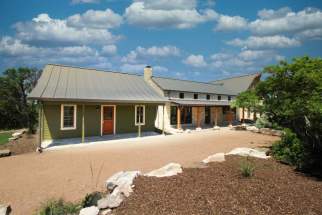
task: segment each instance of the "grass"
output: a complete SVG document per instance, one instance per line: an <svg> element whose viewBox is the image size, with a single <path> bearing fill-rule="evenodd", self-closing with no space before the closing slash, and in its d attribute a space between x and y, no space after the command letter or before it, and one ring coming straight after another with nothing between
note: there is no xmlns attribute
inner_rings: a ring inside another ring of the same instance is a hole
<svg viewBox="0 0 322 215"><path fill-rule="evenodd" d="M4 145L4 144L8 143L9 140L8 139L12 136L12 132L2 132L4 133L0 133L0 145Z"/></svg>
<svg viewBox="0 0 322 215"><path fill-rule="evenodd" d="M66 215L64 214L73 215L77 215L79 212L81 208L80 204L75 203L67 202L62 199L58 199L60 200L50 200L46 202L44 202L39 210L35 215Z"/></svg>
<svg viewBox="0 0 322 215"><path fill-rule="evenodd" d="M254 166L248 159L248 156L247 159L240 164L240 168L242 175L242 176L246 177L250 177L253 176L255 167Z"/></svg>

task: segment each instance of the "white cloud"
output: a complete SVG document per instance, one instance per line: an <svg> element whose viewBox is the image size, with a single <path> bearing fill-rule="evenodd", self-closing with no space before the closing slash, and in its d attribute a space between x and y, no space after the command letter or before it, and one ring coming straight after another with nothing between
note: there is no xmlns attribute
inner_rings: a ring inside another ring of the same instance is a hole
<svg viewBox="0 0 322 215"><path fill-rule="evenodd" d="M120 70L124 72L129 72L134 73L132 72L139 73L143 73L144 69L147 64L130 64L126 63L122 65L121 64ZM156 65L157 66L152 66L153 71L158 72L167 72L168 70L167 68L162 66Z"/></svg>
<svg viewBox="0 0 322 215"><path fill-rule="evenodd" d="M250 30L254 33L260 35L274 35L284 33L294 33L304 31L310 29L322 28L322 14L321 10L312 8L307 8L298 12L293 12L288 8L283 8L276 11L272 10L263 10L259 12L260 19L255 20L249 24Z"/></svg>
<svg viewBox="0 0 322 215"><path fill-rule="evenodd" d="M81 28L77 28L71 27L67 25L66 20L56 19L50 18L48 14L40 14L30 22L19 22L15 24L16 34L18 39L25 41L34 42L38 42L57 43L62 43L70 45L102 44L110 44L114 42L120 38L111 34L108 30L104 29Z"/></svg>
<svg viewBox="0 0 322 215"><path fill-rule="evenodd" d="M161 66L153 66L153 70L157 72L167 72L168 70L168 68Z"/></svg>
<svg viewBox="0 0 322 215"><path fill-rule="evenodd" d="M245 18L238 16L232 16L220 15L217 21L217 24L215 28L216 31L225 31L238 30L242 30L247 28L248 26L247 20Z"/></svg>
<svg viewBox="0 0 322 215"><path fill-rule="evenodd" d="M271 50L243 50L245 51L241 51L238 55L239 58L246 61L262 60L264 59L269 60L267 59L273 60L277 60L277 61L281 59L281 56L276 53L275 51Z"/></svg>
<svg viewBox="0 0 322 215"><path fill-rule="evenodd" d="M207 66L207 62L206 64L204 57L201 55L189 55L183 62L184 64L189 65L195 67L203 67Z"/></svg>
<svg viewBox="0 0 322 215"><path fill-rule="evenodd" d="M74 4L81 4L84 3L82 4L89 3L97 3L101 0L72 0L71 3Z"/></svg>
<svg viewBox="0 0 322 215"><path fill-rule="evenodd" d="M195 1L189 1L177 0L170 1L162 0L161 2L151 1L141 1L134 1L128 8L126 8L124 16L129 24L137 25L146 27L155 28L171 27L180 29L191 28L197 25L208 21L213 20L217 17L217 13L213 10L207 9L201 11L197 11Z"/></svg>
<svg viewBox="0 0 322 215"><path fill-rule="evenodd" d="M255 36L251 36L244 40L238 38L227 42L227 44L234 46L250 48L251 49L272 48L282 48L295 47L300 45L301 43L297 39L285 37L285 36L276 35L274 36L267 36L261 37Z"/></svg>
<svg viewBox="0 0 322 215"><path fill-rule="evenodd" d="M106 9L105 11L99 10L89 10L82 14L76 14L71 16L67 18L67 25L72 27L81 28L85 27L101 29L112 28L120 26L123 20L122 16L118 15L120 14L115 13L110 9Z"/></svg>
<svg viewBox="0 0 322 215"><path fill-rule="evenodd" d="M321 40L322 38L322 28L318 28L316 29L311 29L303 31L297 34L296 37L297 38L301 40L312 39Z"/></svg>
<svg viewBox="0 0 322 215"><path fill-rule="evenodd" d="M103 46L102 49L102 54L109 55L113 55L117 53L117 47L114 45L105 45L107 46Z"/></svg>
<svg viewBox="0 0 322 215"><path fill-rule="evenodd" d="M166 46L154 46L146 48L139 46L134 50L130 51L127 55L122 58L122 62L131 63L137 63L137 60L141 58L154 57L163 57L178 56L180 55L180 51L177 47L168 45Z"/></svg>

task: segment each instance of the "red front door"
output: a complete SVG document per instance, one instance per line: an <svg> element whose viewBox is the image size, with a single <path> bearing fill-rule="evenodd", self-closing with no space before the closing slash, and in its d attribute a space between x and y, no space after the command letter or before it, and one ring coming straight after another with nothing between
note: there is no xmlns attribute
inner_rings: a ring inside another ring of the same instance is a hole
<svg viewBox="0 0 322 215"><path fill-rule="evenodd" d="M114 107L112 106L103 106L103 134L113 134L114 126Z"/></svg>

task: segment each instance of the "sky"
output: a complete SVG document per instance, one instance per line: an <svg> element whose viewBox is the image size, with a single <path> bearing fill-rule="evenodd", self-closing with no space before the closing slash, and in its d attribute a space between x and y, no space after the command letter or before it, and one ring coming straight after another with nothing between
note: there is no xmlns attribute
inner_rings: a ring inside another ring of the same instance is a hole
<svg viewBox="0 0 322 215"><path fill-rule="evenodd" d="M8 68L26 66L41 69L48 63L60 64L132 73L143 74L143 68L147 65L152 66L154 75L159 76L200 81L208 81L235 76L260 72L266 66L305 55L316 57L322 57L322 0L278 0L270 1L247 0L241 1L229 0L72 0L0 0L0 74Z"/></svg>

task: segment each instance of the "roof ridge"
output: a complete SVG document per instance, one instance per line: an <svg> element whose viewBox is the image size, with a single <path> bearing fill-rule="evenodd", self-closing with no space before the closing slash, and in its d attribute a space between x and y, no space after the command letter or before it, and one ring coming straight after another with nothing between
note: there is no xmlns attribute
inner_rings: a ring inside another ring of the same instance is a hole
<svg viewBox="0 0 322 215"><path fill-rule="evenodd" d="M142 74L134 73L123 72L115 71L107 70L99 69L84 67L75 66L69 65L58 64L57 64L50 63L45 65L49 65L56 66L65 67L74 68L88 70L93 70L99 72L107 72L120 74L127 75L139 76L143 76Z"/></svg>
<svg viewBox="0 0 322 215"><path fill-rule="evenodd" d="M188 80L175 78L165 77L156 76L152 76L153 79L153 77L156 78L160 78L173 80L180 81L194 82L195 83L205 84L218 86L218 84L207 82L198 81Z"/></svg>
<svg viewBox="0 0 322 215"><path fill-rule="evenodd" d="M221 81L229 79L238 78L248 76L255 75L259 75L262 73L258 72L257 73L243 74L244 75L235 76L227 78L214 80L213 80L209 82Z"/></svg>

